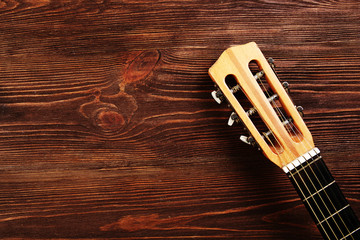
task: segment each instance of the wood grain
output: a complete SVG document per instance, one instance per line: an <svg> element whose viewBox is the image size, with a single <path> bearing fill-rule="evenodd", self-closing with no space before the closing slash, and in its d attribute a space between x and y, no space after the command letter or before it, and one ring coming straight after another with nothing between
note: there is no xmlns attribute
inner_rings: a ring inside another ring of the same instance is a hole
<svg viewBox="0 0 360 240"><path fill-rule="evenodd" d="M255 41L266 56L275 58L280 78L291 84L291 96L295 103L305 108L305 120L332 173L356 212L360 213L359 143L360 125L359 91L360 55L359 51L360 7L356 0L208 1L111 1L36 0L24 1L6 0L0 2L0 129L1 133L0 182L0 236L4 239L259 239L320 239L320 235L290 183L280 169L264 158L260 153L238 141L242 127L227 128L226 123L230 110L224 105L219 106L210 97L213 85L206 71L227 46Z"/></svg>

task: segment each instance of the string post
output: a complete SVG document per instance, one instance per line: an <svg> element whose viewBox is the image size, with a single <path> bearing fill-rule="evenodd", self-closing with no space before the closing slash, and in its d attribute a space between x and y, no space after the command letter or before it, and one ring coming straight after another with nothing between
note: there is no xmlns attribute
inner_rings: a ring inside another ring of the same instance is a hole
<svg viewBox="0 0 360 240"><path fill-rule="evenodd" d="M275 62L273 58L271 57L270 56L267 60L272 69L275 70Z"/></svg>
<svg viewBox="0 0 360 240"><path fill-rule="evenodd" d="M290 87L289 89L290 84L289 83L285 81L285 82L282 83L283 88L284 88L287 93L290 93Z"/></svg>
<svg viewBox="0 0 360 240"><path fill-rule="evenodd" d="M304 113L303 112L304 108L301 106L297 106L296 108L299 113L301 117L304 117Z"/></svg>

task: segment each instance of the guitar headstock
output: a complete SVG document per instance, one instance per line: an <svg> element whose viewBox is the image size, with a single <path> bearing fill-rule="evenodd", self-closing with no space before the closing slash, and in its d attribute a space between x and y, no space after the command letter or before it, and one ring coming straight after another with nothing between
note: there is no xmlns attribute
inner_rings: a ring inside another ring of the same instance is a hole
<svg viewBox="0 0 360 240"><path fill-rule="evenodd" d="M277 77L272 59L266 60L256 43L252 42L247 44L238 46L231 47L224 51L216 62L209 70L209 74L218 87L217 91L212 92L212 96L219 103L227 101L234 111L230 116L228 124L231 125L235 122L242 122L249 135L239 137L244 142L252 145L262 150L266 157L280 167L282 167L314 148L313 139L302 118L302 108L294 105L288 95L288 84L285 82L281 84Z"/></svg>

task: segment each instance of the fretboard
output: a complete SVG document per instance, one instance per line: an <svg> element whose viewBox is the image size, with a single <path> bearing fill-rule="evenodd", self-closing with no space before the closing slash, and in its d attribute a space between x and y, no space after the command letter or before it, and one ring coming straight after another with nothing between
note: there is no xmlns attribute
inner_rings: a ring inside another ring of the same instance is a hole
<svg viewBox="0 0 360 240"><path fill-rule="evenodd" d="M360 239L360 223L354 212L345 198L338 185L335 181L325 164L320 155L320 151L316 148L305 154L283 168L297 191L300 197L316 224L324 239L339 240L352 240Z"/></svg>

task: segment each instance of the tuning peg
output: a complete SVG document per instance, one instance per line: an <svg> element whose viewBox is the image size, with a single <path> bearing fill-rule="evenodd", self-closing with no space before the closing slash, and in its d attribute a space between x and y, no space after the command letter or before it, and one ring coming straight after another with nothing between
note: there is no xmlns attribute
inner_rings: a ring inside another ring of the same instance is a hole
<svg viewBox="0 0 360 240"><path fill-rule="evenodd" d="M221 104L224 99L223 93L219 90L215 91L212 91L211 94L215 101L219 104Z"/></svg>
<svg viewBox="0 0 360 240"><path fill-rule="evenodd" d="M218 91L213 91L211 94L212 96L218 104L221 104L225 98L225 96L224 95L220 89L216 90ZM229 90L233 93L239 92L238 91L241 89L239 85L238 84L236 85Z"/></svg>
<svg viewBox="0 0 360 240"><path fill-rule="evenodd" d="M282 85L286 92L289 93L290 93L289 84L288 82L283 82Z"/></svg>
<svg viewBox="0 0 360 240"><path fill-rule="evenodd" d="M267 59L267 60L269 64L273 70L274 72L275 70L275 63L274 59L270 57L270 58Z"/></svg>
<svg viewBox="0 0 360 240"><path fill-rule="evenodd" d="M241 135L240 138L241 141L245 143L250 145L251 144L248 140L249 137L245 136L246 135Z"/></svg>
<svg viewBox="0 0 360 240"><path fill-rule="evenodd" d="M241 135L240 138L241 141L249 145L253 145L253 146L255 145L255 141L253 137L251 136L249 136Z"/></svg>
<svg viewBox="0 0 360 240"><path fill-rule="evenodd" d="M272 64L275 65L275 62L273 58L271 57L270 57L266 60L270 63L268 64Z"/></svg>
<svg viewBox="0 0 360 240"><path fill-rule="evenodd" d="M296 108L300 114L301 117L304 117L304 113L303 112L304 108L301 106L297 106Z"/></svg>
<svg viewBox="0 0 360 240"><path fill-rule="evenodd" d="M235 123L233 122L238 122L239 120L239 116L234 112L232 112L228 120L228 125L231 126Z"/></svg>

